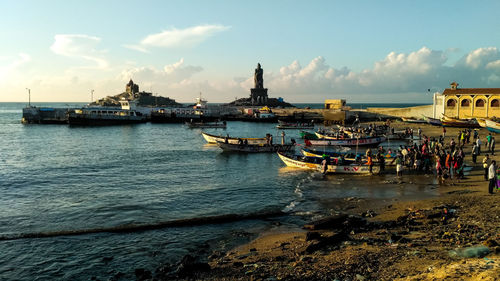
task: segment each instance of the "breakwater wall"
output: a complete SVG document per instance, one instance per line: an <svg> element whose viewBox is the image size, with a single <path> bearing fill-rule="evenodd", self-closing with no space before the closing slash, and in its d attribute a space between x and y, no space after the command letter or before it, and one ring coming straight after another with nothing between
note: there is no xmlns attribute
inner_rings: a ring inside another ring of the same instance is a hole
<svg viewBox="0 0 500 281"><path fill-rule="evenodd" d="M381 116L400 117L411 117L419 119L422 119L423 116L429 117L433 117L433 105L425 105L421 106L418 106L402 108L367 108L365 112L373 113L377 114Z"/></svg>

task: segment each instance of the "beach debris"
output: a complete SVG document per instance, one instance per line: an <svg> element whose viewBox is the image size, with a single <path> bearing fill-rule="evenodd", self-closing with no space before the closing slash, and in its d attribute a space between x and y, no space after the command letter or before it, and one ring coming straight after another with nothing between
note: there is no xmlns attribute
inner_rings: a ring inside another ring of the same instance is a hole
<svg viewBox="0 0 500 281"><path fill-rule="evenodd" d="M449 252L450 256L454 257L455 256L466 258L481 258L489 254L491 250L487 247L482 245L481 246L477 246L465 248L458 248Z"/></svg>
<svg viewBox="0 0 500 281"><path fill-rule="evenodd" d="M361 214L361 217L363 217L368 218L366 217L372 218L376 216L377 215L375 211L371 210L368 210Z"/></svg>

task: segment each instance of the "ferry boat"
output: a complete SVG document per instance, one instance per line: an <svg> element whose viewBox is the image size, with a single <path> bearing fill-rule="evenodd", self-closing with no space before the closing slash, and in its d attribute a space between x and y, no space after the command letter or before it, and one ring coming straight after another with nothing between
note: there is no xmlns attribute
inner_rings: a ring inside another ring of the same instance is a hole
<svg viewBox="0 0 500 281"><path fill-rule="evenodd" d="M128 100L124 99L120 100L121 108L105 107L86 107L72 110L68 112L68 123L71 125L88 125L92 126L109 125L131 124L138 123L143 123L147 121L147 116L135 109L137 101L133 100Z"/></svg>

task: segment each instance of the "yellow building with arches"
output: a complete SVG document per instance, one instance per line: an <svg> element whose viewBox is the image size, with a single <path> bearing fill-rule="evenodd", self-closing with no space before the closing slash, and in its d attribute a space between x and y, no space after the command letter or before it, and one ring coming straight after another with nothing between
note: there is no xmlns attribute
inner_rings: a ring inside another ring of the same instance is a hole
<svg viewBox="0 0 500 281"><path fill-rule="evenodd" d="M485 118L500 117L500 88L458 88L458 83L454 82L450 84L450 88L444 90L442 94L436 93L434 96L434 118L441 118L443 114L449 117L462 119L473 118Z"/></svg>

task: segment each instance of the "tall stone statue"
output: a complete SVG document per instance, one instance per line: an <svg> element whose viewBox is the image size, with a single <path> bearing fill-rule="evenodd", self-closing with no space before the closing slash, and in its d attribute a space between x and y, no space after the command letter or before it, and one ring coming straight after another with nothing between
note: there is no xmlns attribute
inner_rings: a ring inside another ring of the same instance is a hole
<svg viewBox="0 0 500 281"><path fill-rule="evenodd" d="M256 70L255 68L254 80L255 88L258 89L262 89L264 88L263 83L263 70L261 67L260 63L258 63Z"/></svg>

